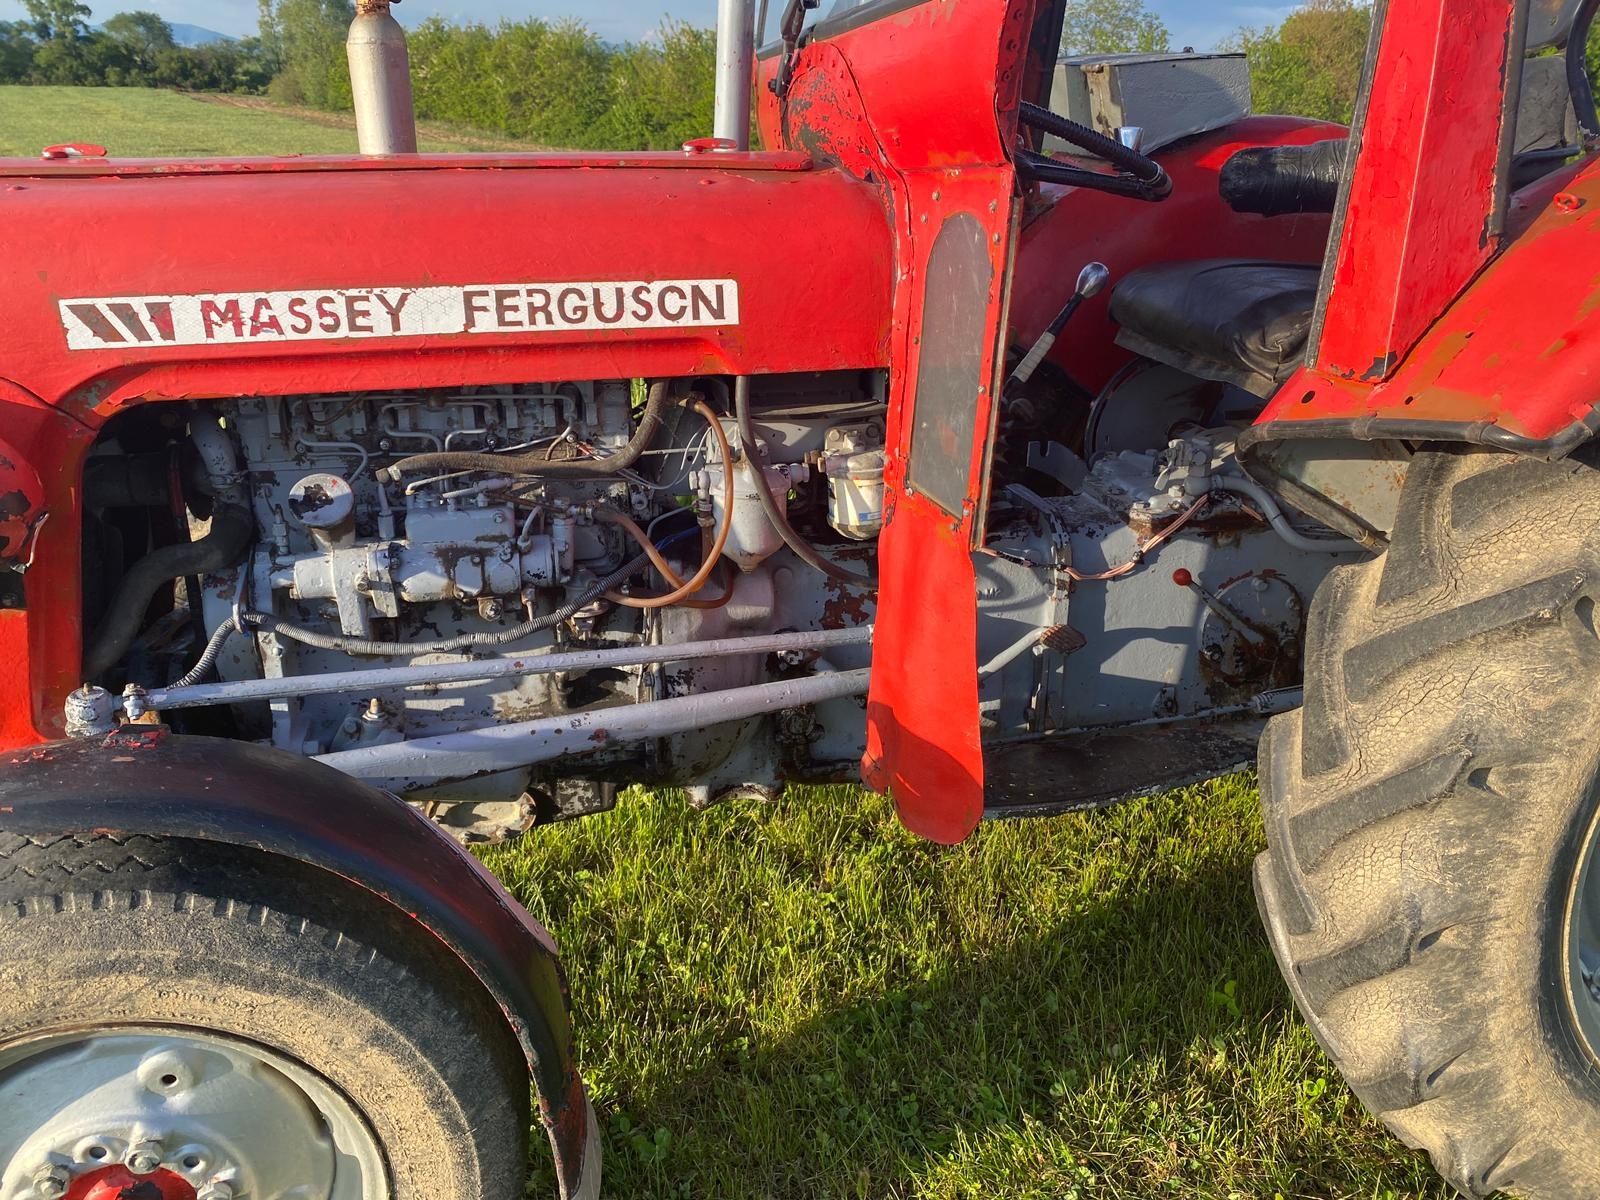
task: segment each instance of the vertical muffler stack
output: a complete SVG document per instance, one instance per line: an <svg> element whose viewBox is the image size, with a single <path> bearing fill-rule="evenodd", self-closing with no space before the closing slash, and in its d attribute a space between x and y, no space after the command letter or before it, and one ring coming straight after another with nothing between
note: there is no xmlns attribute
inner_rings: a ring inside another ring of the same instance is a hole
<svg viewBox="0 0 1600 1200"><path fill-rule="evenodd" d="M714 114L714 135L733 143L735 149L748 151L750 144L751 94L753 85L755 0L719 0L718 11Z"/></svg>
<svg viewBox="0 0 1600 1200"><path fill-rule="evenodd" d="M372 156L415 154L418 150L415 110L406 33L390 12L391 0L357 0L357 14L347 42L360 153Z"/></svg>

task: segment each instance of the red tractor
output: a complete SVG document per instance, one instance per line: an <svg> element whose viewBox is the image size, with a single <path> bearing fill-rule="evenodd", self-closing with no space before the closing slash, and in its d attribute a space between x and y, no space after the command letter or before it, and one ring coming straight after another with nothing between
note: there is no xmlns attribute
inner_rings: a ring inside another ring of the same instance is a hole
<svg viewBox="0 0 1600 1200"><path fill-rule="evenodd" d="M1600 1196L1600 870L1592 870L1600 798L1588 671L1600 668L1600 169L1587 154L1600 129L1583 55L1597 0L1387 0L1353 129L1250 114L1248 65L1237 55L1057 59L1064 0L726 0L716 134L671 153L418 156L402 35L382 0L364 0L351 43L363 157L123 162L87 146L0 164L3 356L0 370L0 1200L406 1200L520 1196L526 1172L530 1072L565 1198L599 1195L599 1154L555 946L461 846L606 808L629 781L686 787L697 802L863 776L925 837L955 844L985 819L1060 814L1219 775L1259 760L1270 849L1256 867L1261 910L1295 1000L1362 1100L1467 1195Z"/></svg>

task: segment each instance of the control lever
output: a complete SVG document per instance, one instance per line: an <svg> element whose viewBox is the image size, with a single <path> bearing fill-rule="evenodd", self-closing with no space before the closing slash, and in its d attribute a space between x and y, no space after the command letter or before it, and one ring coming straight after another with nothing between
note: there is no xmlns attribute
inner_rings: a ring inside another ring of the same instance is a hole
<svg viewBox="0 0 1600 1200"><path fill-rule="evenodd" d="M1041 335L1007 380L1004 391L1008 397L1027 384L1051 350L1062 331L1084 301L1098 295L1111 280L1111 271L1104 263L1090 262L1080 273L1074 293L1060 312Z"/></svg>
<svg viewBox="0 0 1600 1200"><path fill-rule="evenodd" d="M1178 568L1172 575L1173 583L1179 587L1188 589L1198 595L1206 607L1242 638L1253 646L1259 647L1265 644L1266 639L1263 634L1235 613L1213 593L1200 584L1188 569Z"/></svg>

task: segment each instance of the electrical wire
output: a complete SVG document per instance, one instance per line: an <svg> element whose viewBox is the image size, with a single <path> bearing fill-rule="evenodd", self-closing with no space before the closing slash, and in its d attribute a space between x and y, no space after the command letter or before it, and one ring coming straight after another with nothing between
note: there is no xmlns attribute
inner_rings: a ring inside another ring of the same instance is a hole
<svg viewBox="0 0 1600 1200"><path fill-rule="evenodd" d="M1161 531L1138 544L1129 560L1118 566L1099 573L1082 573L1071 567L1037 562L1023 557L988 548L981 549L981 553L1033 569L1056 569L1076 583L1107 582L1127 577L1138 569L1149 554L1191 522L1214 497L1210 492L1198 500Z"/></svg>
<svg viewBox="0 0 1600 1200"><path fill-rule="evenodd" d="M1176 534L1190 522L1213 499L1210 492L1201 497L1174 521L1159 532L1138 544L1131 558L1119 566L1104 572L1089 574L1080 573L1069 567L1061 567L1062 572L1075 582L1104 582L1122 578L1136 571L1149 553Z"/></svg>

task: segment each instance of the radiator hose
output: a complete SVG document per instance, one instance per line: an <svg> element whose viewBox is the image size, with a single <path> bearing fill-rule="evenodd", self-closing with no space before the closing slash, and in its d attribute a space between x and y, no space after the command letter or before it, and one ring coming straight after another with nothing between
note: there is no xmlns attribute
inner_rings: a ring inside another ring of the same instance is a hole
<svg viewBox="0 0 1600 1200"><path fill-rule="evenodd" d="M105 616L84 656L83 670L85 679L97 680L124 658L140 631L151 603L159 589L177 579L219 572L240 565L257 533L254 516L249 509L230 502L219 502L214 510L210 531L197 541L158 548L138 561L122 578Z"/></svg>

